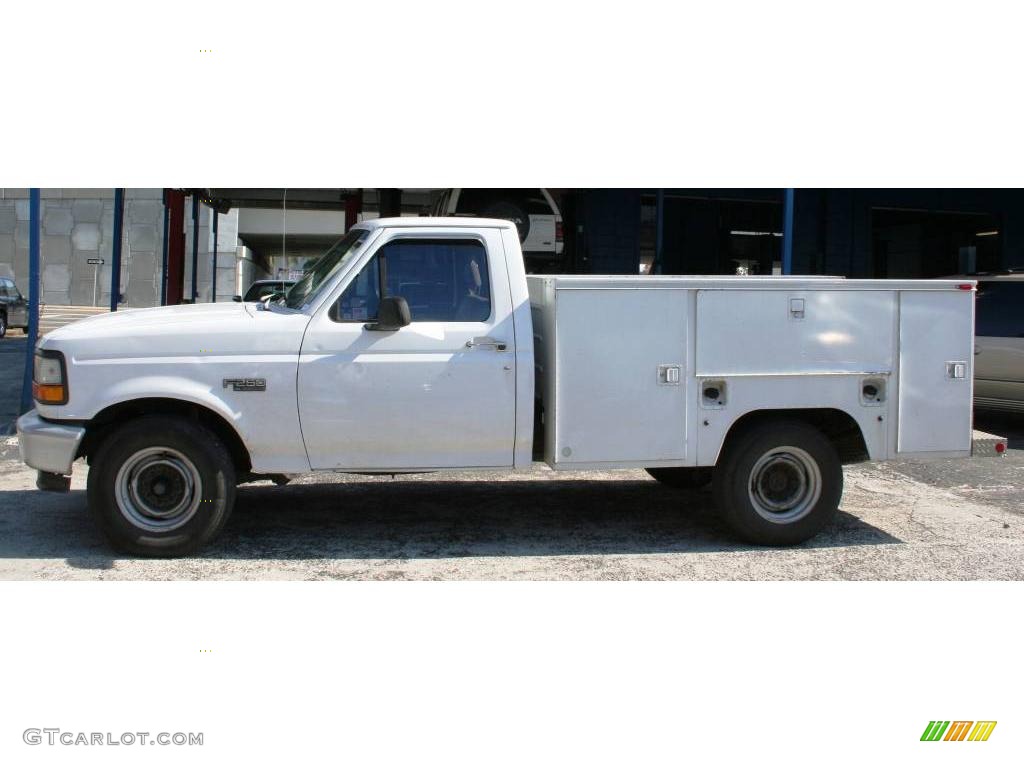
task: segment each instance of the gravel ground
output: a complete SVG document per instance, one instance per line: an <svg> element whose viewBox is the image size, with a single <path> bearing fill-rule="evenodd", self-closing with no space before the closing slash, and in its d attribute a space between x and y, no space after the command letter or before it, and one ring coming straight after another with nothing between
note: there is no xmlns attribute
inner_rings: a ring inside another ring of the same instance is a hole
<svg viewBox="0 0 1024 768"><path fill-rule="evenodd" d="M261 483L241 487L235 512L221 538L198 557L175 560L124 558L112 553L89 519L84 498L85 465L78 462L69 495L36 492L33 472L18 461L14 440L0 438L0 579L714 579L908 579L929 580L1024 579L1024 450L1011 450L1006 457L932 463L912 462L848 467L841 511L832 527L805 545L787 549L759 548L736 542L714 516L709 493L667 490L639 471L576 474L556 473L540 468L524 474L440 474L378 478L337 475L303 477L283 488Z"/></svg>

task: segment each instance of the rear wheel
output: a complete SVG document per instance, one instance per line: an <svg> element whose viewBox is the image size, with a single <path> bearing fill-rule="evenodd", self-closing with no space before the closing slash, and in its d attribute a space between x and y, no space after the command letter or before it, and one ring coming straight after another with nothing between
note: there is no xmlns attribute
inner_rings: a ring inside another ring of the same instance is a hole
<svg viewBox="0 0 1024 768"><path fill-rule="evenodd" d="M0 312L0 338L2 338L6 335L7 329L7 318L5 312Z"/></svg>
<svg viewBox="0 0 1024 768"><path fill-rule="evenodd" d="M819 532L830 523L837 511L843 488L842 466L834 446L820 431L801 421L778 420L762 423L732 438L725 448L714 473L713 490L716 504L722 517L739 536L749 542L768 545L788 545L803 542Z"/></svg>
<svg viewBox="0 0 1024 768"><path fill-rule="evenodd" d="M109 435L92 459L88 479L89 508L103 532L118 550L133 554L156 556L178 556L192 552L214 538L227 522L235 500L235 471L230 455L217 436L198 423L166 417L145 417L130 422Z"/></svg>
<svg viewBox="0 0 1024 768"><path fill-rule="evenodd" d="M710 468L702 467L663 467L645 469L651 477L663 484L673 488L687 490L696 490L706 486L712 481L712 472Z"/></svg>

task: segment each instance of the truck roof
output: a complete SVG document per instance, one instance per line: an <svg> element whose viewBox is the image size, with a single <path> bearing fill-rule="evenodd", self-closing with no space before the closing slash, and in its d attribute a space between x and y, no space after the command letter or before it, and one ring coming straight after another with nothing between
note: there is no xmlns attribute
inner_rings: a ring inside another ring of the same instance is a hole
<svg viewBox="0 0 1024 768"><path fill-rule="evenodd" d="M515 224L509 220L459 216L451 217L395 217L371 219L360 222L355 226L361 229L372 230L384 227L439 227L494 228L515 229Z"/></svg>
<svg viewBox="0 0 1024 768"><path fill-rule="evenodd" d="M645 288L649 290L679 288L706 290L770 290L775 289L820 291L824 290L845 291L874 290L923 290L936 291L973 289L976 282L975 278L957 280L913 279L851 279L840 277L809 275L756 275L752 276L720 275L527 275L527 280L549 282L557 289Z"/></svg>

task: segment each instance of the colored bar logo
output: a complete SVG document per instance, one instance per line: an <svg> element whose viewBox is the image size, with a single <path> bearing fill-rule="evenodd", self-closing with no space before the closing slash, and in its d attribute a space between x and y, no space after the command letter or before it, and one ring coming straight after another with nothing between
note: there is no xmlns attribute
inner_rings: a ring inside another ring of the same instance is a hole
<svg viewBox="0 0 1024 768"><path fill-rule="evenodd" d="M987 741L998 721L930 721L921 737L920 741Z"/></svg>

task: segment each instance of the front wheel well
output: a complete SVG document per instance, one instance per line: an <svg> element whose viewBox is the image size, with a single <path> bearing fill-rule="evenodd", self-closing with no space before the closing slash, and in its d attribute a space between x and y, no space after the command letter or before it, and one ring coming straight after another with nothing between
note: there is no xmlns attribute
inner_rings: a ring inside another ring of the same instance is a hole
<svg viewBox="0 0 1024 768"><path fill-rule="evenodd" d="M868 461L870 457L861 428L849 414L842 410L830 408L812 408L810 409L769 409L753 411L743 415L732 424L723 442L723 448L735 437L766 422L786 418L802 421L816 428L826 436L835 448L843 465Z"/></svg>
<svg viewBox="0 0 1024 768"><path fill-rule="evenodd" d="M85 456L88 460L110 434L120 425L132 419L144 416L163 415L188 419L198 422L217 435L231 456L237 473L245 473L251 469L251 460L247 449L236 431L221 415L206 407L195 403L169 398L144 398L115 404L104 409L86 423L86 434L79 448L78 457Z"/></svg>

